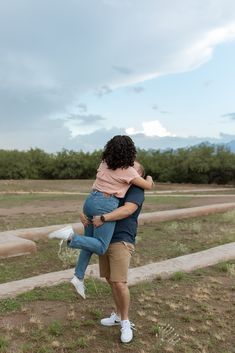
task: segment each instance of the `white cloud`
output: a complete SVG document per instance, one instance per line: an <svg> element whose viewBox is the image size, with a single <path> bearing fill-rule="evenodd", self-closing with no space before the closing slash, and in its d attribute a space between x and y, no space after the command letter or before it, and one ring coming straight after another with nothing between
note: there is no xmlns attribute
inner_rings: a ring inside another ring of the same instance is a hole
<svg viewBox="0 0 235 353"><path fill-rule="evenodd" d="M201 65L212 57L214 47L217 45L227 41L234 40L235 38L235 22L226 26L214 29L204 34L204 36L197 41L195 41L191 47L187 48L184 52L185 58L190 64L191 68L195 68Z"/></svg>
<svg viewBox="0 0 235 353"><path fill-rule="evenodd" d="M132 135L143 134L148 137L160 137L173 136L177 136L170 132L164 127L162 125L158 120L155 120L151 121L144 121L142 124L142 128L143 129L139 130L133 127L127 128L126 131L127 134Z"/></svg>

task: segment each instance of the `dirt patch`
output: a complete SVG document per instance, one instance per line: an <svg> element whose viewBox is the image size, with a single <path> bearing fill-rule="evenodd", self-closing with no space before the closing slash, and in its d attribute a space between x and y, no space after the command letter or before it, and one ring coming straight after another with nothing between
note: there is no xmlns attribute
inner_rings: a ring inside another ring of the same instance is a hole
<svg viewBox="0 0 235 353"><path fill-rule="evenodd" d="M0 191L29 191L27 192L34 191L58 191L67 192L65 191L72 192L89 192L93 184L93 180L0 180Z"/></svg>
<svg viewBox="0 0 235 353"><path fill-rule="evenodd" d="M60 200L62 201L55 200L51 201L47 200L42 201L32 200L32 202L26 204L22 204L18 206L8 207L0 207L0 216L10 216L26 214L28 215L32 214L62 214L68 212L81 212L83 204L83 200ZM172 197L165 198L164 202L161 202L162 198L161 196L152 197L145 201L142 211L144 212L148 212L164 210L168 210L176 208L189 207L201 206L219 203L235 202L235 195L228 198L226 196L210 197L211 196L201 198L197 197L183 198L183 200L176 198L173 199L174 202L171 203ZM154 198L155 198L158 203L154 202Z"/></svg>
<svg viewBox="0 0 235 353"><path fill-rule="evenodd" d="M83 201L78 200L80 201L70 200L72 201L44 201L42 202L38 201L34 201L30 204L26 205L22 205L18 207L4 208L0 207L0 216L8 216L22 214L36 214L41 213L41 214L45 213L46 214L50 213L51 214L55 214L67 212L72 212L77 211L82 209Z"/></svg>
<svg viewBox="0 0 235 353"><path fill-rule="evenodd" d="M120 342L120 327L102 327L99 323L101 318L109 315L113 308L113 303L110 291L105 290L106 285L102 284L103 291L96 293L88 284L88 293L86 301L76 297L69 285L65 287L56 287L49 291L33 292L35 296L42 295L44 299L25 302L17 312L2 315L0 323L1 333L8 343L7 353L56 352L70 353L77 352L89 353L95 351L99 353L117 353L126 350L131 353L163 353L167 352L182 353L234 353L234 336L235 324L233 319L235 314L233 277L217 268L213 267L169 280L155 281L131 287L131 299L130 318L135 324L134 339L129 345L123 346ZM168 326L173 328L175 333L179 335L180 340L175 346L170 343L171 336L161 334L159 339L159 328ZM46 295L55 296L59 293L64 298L56 301L46 299Z"/></svg>
<svg viewBox="0 0 235 353"><path fill-rule="evenodd" d="M24 305L21 312L5 315L4 317L0 317L0 328L3 328L7 326L13 327L19 330L23 326L32 324L36 324L49 325L52 320L62 320L67 317L67 315L71 309L75 309L68 303L64 303L53 301L54 302L48 301L36 301Z"/></svg>

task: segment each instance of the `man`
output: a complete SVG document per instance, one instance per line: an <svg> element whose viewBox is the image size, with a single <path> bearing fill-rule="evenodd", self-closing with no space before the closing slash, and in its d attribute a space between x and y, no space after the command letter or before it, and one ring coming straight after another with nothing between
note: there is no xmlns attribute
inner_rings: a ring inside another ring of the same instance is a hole
<svg viewBox="0 0 235 353"><path fill-rule="evenodd" d="M137 221L144 199L144 190L132 185L124 197L120 202L119 208L112 212L107 214L104 214L103 217L97 216L93 218L93 222L94 226L98 226L102 224L103 221L117 221L112 239L107 251L104 255L99 256L100 276L105 277L107 281L111 286L113 298L116 306L116 313L112 313L110 317L101 320L101 324L105 326L121 325L121 340L123 343L127 343L131 341L133 337L132 325L129 319L129 315L130 295L127 283L127 276L131 255L134 250L135 239L138 225Z"/></svg>
<svg viewBox="0 0 235 353"><path fill-rule="evenodd" d="M113 314L109 317L101 320L101 324L105 326L110 326L120 324L121 326L121 340L123 343L127 343L131 341L133 337L132 326L128 317L130 298L129 290L127 284L127 276L131 255L134 250L135 239L137 228L137 221L144 199L144 190L136 186L132 185L127 192L124 198L120 202L119 207L112 212L94 217L92 221L93 222L93 226L98 227L105 222L117 221L112 239L108 249L105 255L99 257L100 271L100 276L106 278L111 287L114 300L116 305L117 313ZM84 285L80 286L72 280L71 282L74 286L79 294L85 299ZM89 225L89 221L84 214L81 214L81 220L85 227ZM136 165L138 173L142 176L144 175L144 171L141 165ZM63 228L60 232L63 240L64 239L70 242L70 238L67 234L63 234ZM56 232L56 237L58 237L58 232ZM86 251L84 248L81 253ZM50 234L54 237L54 233Z"/></svg>
<svg viewBox="0 0 235 353"><path fill-rule="evenodd" d="M106 165L105 158L102 163L103 167L99 167L95 183L93 184L93 188L86 200L83 206L84 214L92 221L93 216L98 215L102 216L102 214L110 212L118 207L120 199L124 197L128 189L132 184L148 190L152 188L153 184L152 177L148 175L146 180L139 175L138 170L138 163L134 162L133 167L120 167L116 168L115 165ZM107 250L113 234L115 226L115 222L108 221L110 222L103 222L102 226L95 228L91 222L86 226L84 236L75 232L71 225L55 231L49 234L48 238L57 238L62 240L66 240L69 247L83 249L80 253L76 267L74 276L71 281L78 293L85 299L85 292L84 281L85 273L91 257L94 252L99 255L103 255ZM125 155L120 163L125 163Z"/></svg>

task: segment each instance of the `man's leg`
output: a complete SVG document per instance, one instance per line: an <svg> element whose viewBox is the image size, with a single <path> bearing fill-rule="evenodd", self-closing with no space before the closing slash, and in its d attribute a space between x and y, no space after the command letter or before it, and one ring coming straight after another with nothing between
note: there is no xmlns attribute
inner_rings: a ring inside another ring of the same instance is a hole
<svg viewBox="0 0 235 353"><path fill-rule="evenodd" d="M116 309L115 311L118 317L122 320L129 320L129 315L130 295L129 290L127 284L123 282L111 282L108 277L106 279L110 286L112 291L112 294L114 301Z"/></svg>
<svg viewBox="0 0 235 353"><path fill-rule="evenodd" d="M129 290L127 284L127 276L131 255L134 249L133 245L122 242L118 242L110 245L107 254L108 259L109 263L109 270L105 276L111 287L114 300L119 317L115 314L111 314L110 318L106 318L101 320L101 324L107 326L111 326L117 324L117 319L121 318L121 340L123 343L127 343L131 341L133 337L133 325L129 320L129 315L130 295ZM101 271L101 276L105 274L105 271ZM101 266L101 260L100 263Z"/></svg>
<svg viewBox="0 0 235 353"><path fill-rule="evenodd" d="M109 284L112 292L112 294L114 301L116 309L115 312L118 316L120 319L121 317L121 310L118 297L117 298L117 294L113 285L114 283L110 281L111 280L107 277L106 276L106 280Z"/></svg>
<svg viewBox="0 0 235 353"><path fill-rule="evenodd" d="M111 284L112 292L116 307L118 316L120 316L121 320L129 320L129 314L130 296L129 289L126 282L111 282Z"/></svg>
<svg viewBox="0 0 235 353"><path fill-rule="evenodd" d="M132 244L128 244L124 242L120 242L111 244L109 252L110 270L110 282L112 286L112 292L118 309L118 313L122 320L128 320L129 318L130 294L129 289L127 283L128 270L130 262L131 256L134 250L134 246Z"/></svg>

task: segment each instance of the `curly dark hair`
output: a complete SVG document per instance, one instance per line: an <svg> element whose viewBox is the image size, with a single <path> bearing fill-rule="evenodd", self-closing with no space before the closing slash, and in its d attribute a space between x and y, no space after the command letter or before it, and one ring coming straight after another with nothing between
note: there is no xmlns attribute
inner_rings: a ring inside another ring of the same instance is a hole
<svg viewBox="0 0 235 353"><path fill-rule="evenodd" d="M109 169L115 170L118 168L127 168L134 165L134 163L136 156L136 149L134 143L130 137L125 135L117 135L112 138L112 139L108 141L104 148L102 155L102 161L105 161L107 164Z"/></svg>

